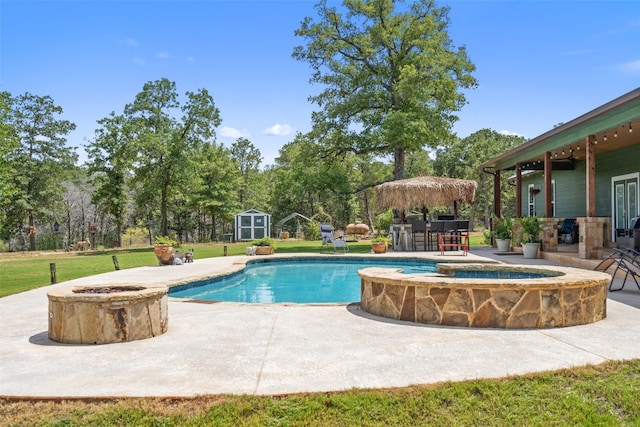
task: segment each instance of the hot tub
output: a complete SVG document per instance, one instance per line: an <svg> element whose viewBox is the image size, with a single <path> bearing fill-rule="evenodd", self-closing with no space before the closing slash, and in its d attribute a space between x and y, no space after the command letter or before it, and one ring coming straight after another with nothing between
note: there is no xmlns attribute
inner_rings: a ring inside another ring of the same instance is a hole
<svg viewBox="0 0 640 427"><path fill-rule="evenodd" d="M131 341L149 338L165 333L168 327L167 287L151 287L133 284L114 284L76 287L71 289L52 290L48 292L49 306L49 338L57 342L73 344L100 344Z"/></svg>
<svg viewBox="0 0 640 427"><path fill-rule="evenodd" d="M566 267L481 264L466 264L438 264L438 272L430 274L404 274L399 269L383 268L367 268L357 272L361 278L361 308L365 311L382 317L419 323L464 327L501 328L541 328L564 327L591 323L604 319L606 314L607 285L611 278L605 273Z"/></svg>

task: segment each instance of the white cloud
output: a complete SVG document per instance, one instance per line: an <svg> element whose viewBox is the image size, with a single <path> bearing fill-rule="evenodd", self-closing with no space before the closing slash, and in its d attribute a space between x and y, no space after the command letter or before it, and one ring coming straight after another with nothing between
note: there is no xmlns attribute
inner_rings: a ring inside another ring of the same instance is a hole
<svg viewBox="0 0 640 427"><path fill-rule="evenodd" d="M240 130L235 128L224 126L218 129L218 130L221 137L225 137L232 138L236 139L242 137L246 138L250 137L250 133L246 129Z"/></svg>
<svg viewBox="0 0 640 427"><path fill-rule="evenodd" d="M134 64L139 65L145 65L145 63L146 63L144 59L139 57L134 57L133 60Z"/></svg>
<svg viewBox="0 0 640 427"><path fill-rule="evenodd" d="M196 59L192 56L187 56L187 61L190 62L194 62L195 60Z"/></svg>
<svg viewBox="0 0 640 427"><path fill-rule="evenodd" d="M160 59L167 59L169 58L169 54L166 52L158 52L156 55L157 58Z"/></svg>
<svg viewBox="0 0 640 427"><path fill-rule="evenodd" d="M284 136L292 134L295 130L293 127L287 124L276 124L264 130L263 129L263 134L265 134L277 136Z"/></svg>
<svg viewBox="0 0 640 427"><path fill-rule="evenodd" d="M625 63L619 64L617 68L622 72L626 74L640 74L640 60L635 60L637 61L633 61Z"/></svg>
<svg viewBox="0 0 640 427"><path fill-rule="evenodd" d="M507 130L503 130L499 132L499 134L507 136L516 136L520 137L524 136L518 133Z"/></svg>

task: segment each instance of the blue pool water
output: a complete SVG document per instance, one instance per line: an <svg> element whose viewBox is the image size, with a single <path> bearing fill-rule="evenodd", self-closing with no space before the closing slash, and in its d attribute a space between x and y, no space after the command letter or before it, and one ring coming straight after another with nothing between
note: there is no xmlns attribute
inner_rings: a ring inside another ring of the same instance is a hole
<svg viewBox="0 0 640 427"><path fill-rule="evenodd" d="M360 279L356 271L369 267L387 267L400 268L406 273L419 273L436 272L435 262L415 260L336 259L331 261L314 259L299 259L297 260L272 260L248 264L243 271L224 277L177 286L168 291L171 297L186 298L202 300L254 303L280 303L284 302L303 303L348 303L360 300Z"/></svg>

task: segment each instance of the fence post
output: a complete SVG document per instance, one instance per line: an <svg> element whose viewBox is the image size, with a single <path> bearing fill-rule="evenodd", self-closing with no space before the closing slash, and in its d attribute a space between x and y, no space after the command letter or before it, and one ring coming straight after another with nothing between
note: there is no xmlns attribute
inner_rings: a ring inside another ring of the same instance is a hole
<svg viewBox="0 0 640 427"><path fill-rule="evenodd" d="M224 256L227 256L227 247L225 244L223 248L224 252Z"/></svg>
<svg viewBox="0 0 640 427"><path fill-rule="evenodd" d="M112 258L114 264L115 270L120 270L119 264L118 263L117 256L115 255L113 255Z"/></svg>
<svg viewBox="0 0 640 427"><path fill-rule="evenodd" d="M54 263L50 263L50 264L51 284L55 284L57 283L56 270L56 264Z"/></svg>

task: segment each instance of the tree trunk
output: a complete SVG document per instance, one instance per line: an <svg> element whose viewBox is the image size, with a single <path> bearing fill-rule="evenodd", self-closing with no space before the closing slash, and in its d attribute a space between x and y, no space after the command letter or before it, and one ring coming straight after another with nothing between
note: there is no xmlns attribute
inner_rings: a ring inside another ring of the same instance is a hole
<svg viewBox="0 0 640 427"><path fill-rule="evenodd" d="M116 226L117 238L117 243L118 247L122 247L122 226L121 224L117 224Z"/></svg>
<svg viewBox="0 0 640 427"><path fill-rule="evenodd" d="M36 249L36 240L35 229L33 213L31 211L29 214L29 250L31 251L35 251Z"/></svg>
<svg viewBox="0 0 640 427"><path fill-rule="evenodd" d="M160 208L161 219L160 234L163 236L167 236L169 235L168 231L167 204L168 184L164 181L162 185Z"/></svg>
<svg viewBox="0 0 640 427"><path fill-rule="evenodd" d="M368 195L368 190L363 190L363 194L365 213L367 220L368 225L374 234L376 233L376 232L371 211L369 198Z"/></svg>
<svg viewBox="0 0 640 427"><path fill-rule="evenodd" d="M212 222L211 229L211 233L210 238L212 242L216 241L217 236L216 233L216 219L215 215L212 215L211 218Z"/></svg>
<svg viewBox="0 0 640 427"><path fill-rule="evenodd" d="M406 151L403 149L394 149L394 180L400 180L405 178L405 159Z"/></svg>

